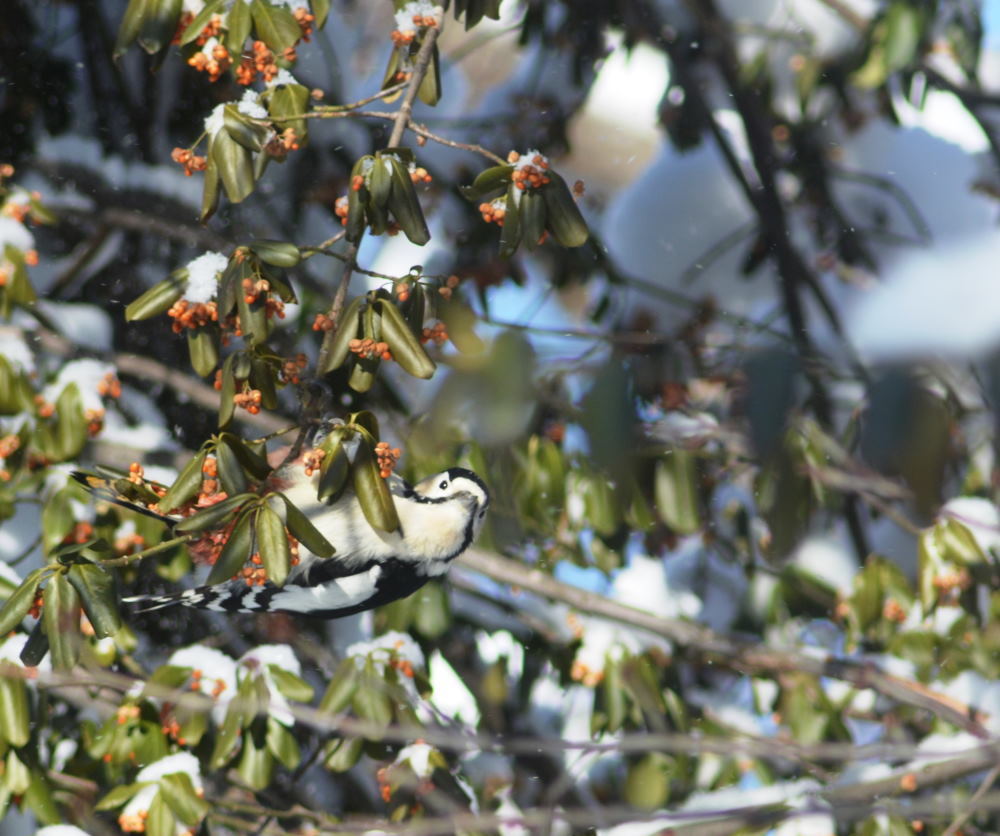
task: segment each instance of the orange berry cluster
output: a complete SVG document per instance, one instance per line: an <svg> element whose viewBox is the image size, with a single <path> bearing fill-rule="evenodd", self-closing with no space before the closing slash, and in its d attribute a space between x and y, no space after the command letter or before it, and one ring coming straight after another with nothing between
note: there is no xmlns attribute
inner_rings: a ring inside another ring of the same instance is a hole
<svg viewBox="0 0 1000 836"><path fill-rule="evenodd" d="M411 293L410 286L411 288L410 282L405 280L396 283L394 290L396 296L399 302L406 302L409 298Z"/></svg>
<svg viewBox="0 0 1000 836"><path fill-rule="evenodd" d="M380 476L384 479L388 478L391 474L401 455L401 448L391 448L387 442L382 441L376 444L374 450L379 468L380 472Z"/></svg>
<svg viewBox="0 0 1000 836"><path fill-rule="evenodd" d="M40 591L36 593L31 606L28 611L28 614L33 618L38 619L40 615L44 602L43 593Z"/></svg>
<svg viewBox="0 0 1000 836"><path fill-rule="evenodd" d="M315 20L315 16L302 6L293 10L293 15L298 23L302 31L302 40L309 41L310 37L313 32L313 24Z"/></svg>
<svg viewBox="0 0 1000 836"><path fill-rule="evenodd" d="M337 198L334 204L334 210L335 214L340 220L342 226L346 226L349 212L349 202L347 196L342 196Z"/></svg>
<svg viewBox="0 0 1000 836"><path fill-rule="evenodd" d="M409 173L411 181L415 184L426 183L430 183L433 179L426 169L422 167L414 167Z"/></svg>
<svg viewBox="0 0 1000 836"><path fill-rule="evenodd" d="M194 53L187 61L188 65L200 72L206 72L211 82L218 80L222 73L232 65L232 59L226 47L218 42L211 50L210 56L202 51Z"/></svg>
<svg viewBox="0 0 1000 836"><path fill-rule="evenodd" d="M491 201L481 203L478 207L484 221L488 223L495 223L499 226L503 227L506 210L506 198L497 198Z"/></svg>
<svg viewBox="0 0 1000 836"><path fill-rule="evenodd" d="M148 811L144 810L140 810L134 814L128 814L122 813L118 818L118 823L121 830L127 833L131 832L142 833L146 831L146 820L148 817ZM104 756L106 760L111 761L111 753Z"/></svg>
<svg viewBox="0 0 1000 836"><path fill-rule="evenodd" d="M252 55L243 55L240 65L236 70L236 81L245 87L251 84L258 73L262 76L265 82L271 82L278 74L279 70L274 52L263 41L257 40L252 43ZM286 60L293 62L296 56L294 47L289 47L284 51L283 56Z"/></svg>
<svg viewBox="0 0 1000 836"><path fill-rule="evenodd" d="M87 409L84 416L87 423L87 434L92 438L97 436L103 428L104 424L105 409Z"/></svg>
<svg viewBox="0 0 1000 836"><path fill-rule="evenodd" d="M217 459L212 456L207 456L203 462L202 467L202 483L198 498L214 496L218 491L219 486L217 464Z"/></svg>
<svg viewBox="0 0 1000 836"><path fill-rule="evenodd" d="M537 188L550 182L550 178L545 173L549 166L548 161L540 154L536 154L532 159L531 163L515 169L511 174L511 178L517 188L523 190L527 188ZM520 154L512 150L508 156L508 162L517 163L520 159Z"/></svg>
<svg viewBox="0 0 1000 836"><path fill-rule="evenodd" d="M9 434L0 439L0 459L4 459L10 456L18 450L21 444L19 436L15 434Z"/></svg>
<svg viewBox="0 0 1000 836"><path fill-rule="evenodd" d="M117 555L122 556L140 551L145 545L145 540L142 535L133 533L116 539L114 543L114 550Z"/></svg>
<svg viewBox="0 0 1000 836"><path fill-rule="evenodd" d="M181 333L185 328L193 329L218 320L217 302L213 301L202 303L192 303L185 299L178 299L167 312L168 317L174 320L171 327L174 333Z"/></svg>
<svg viewBox="0 0 1000 836"><path fill-rule="evenodd" d="M379 357L384 360L388 361L392 359L392 355L386 342L378 342L371 338L356 338L349 341L348 346L350 351L361 357L372 359Z"/></svg>
<svg viewBox="0 0 1000 836"><path fill-rule="evenodd" d="M326 450L319 448L315 448L304 453L302 457L303 464L306 476L311 476L321 468L322 461L326 454Z"/></svg>
<svg viewBox="0 0 1000 836"><path fill-rule="evenodd" d="M122 391L121 384L114 372L107 372L97 384L97 391L100 396L115 399L119 398Z"/></svg>
<svg viewBox="0 0 1000 836"><path fill-rule="evenodd" d="M262 393L256 389L247 389L245 392L234 394L234 402L237 407L244 408L251 414L257 414L261 411Z"/></svg>
<svg viewBox="0 0 1000 836"><path fill-rule="evenodd" d="M250 561L253 565L243 567L233 578L242 578L245 582L247 586L261 586L267 582L267 572L262 565L262 560L258 552L251 556Z"/></svg>
<svg viewBox="0 0 1000 836"><path fill-rule="evenodd" d="M93 537L94 531L93 525L89 522L83 521L79 521L74 524L73 529L60 541L64 544L74 543L75 544L83 544Z"/></svg>
<svg viewBox="0 0 1000 836"><path fill-rule="evenodd" d="M443 322L439 322L430 328L422 328L421 342L426 344L427 342L434 341L437 345L441 345L448 340L448 336L446 328Z"/></svg>
<svg viewBox="0 0 1000 836"><path fill-rule="evenodd" d="M907 617L906 611L902 605L892 597L885 601L882 614L884 619L897 623L901 623L905 621Z"/></svg>
<svg viewBox="0 0 1000 836"><path fill-rule="evenodd" d="M142 466L139 462L131 462L129 469L129 475L128 480L133 483L139 485L143 483L144 479L144 470Z"/></svg>
<svg viewBox="0 0 1000 836"><path fill-rule="evenodd" d="M361 190L361 189L365 184L365 180L364 175L360 174L355 174L352 178L350 186L351 190L356 192Z"/></svg>
<svg viewBox="0 0 1000 836"><path fill-rule="evenodd" d="M429 15L413 14L412 19L415 29L393 30L390 36L393 43L396 47L407 45L413 41L417 34L417 29L436 28L438 25L438 21L434 15Z"/></svg>
<svg viewBox="0 0 1000 836"><path fill-rule="evenodd" d="M265 279L260 279L255 282L250 278L244 278L242 282L242 286L245 296L244 296L246 304L251 304L255 303L261 294L267 294L270 289L270 283Z"/></svg>
<svg viewBox="0 0 1000 836"><path fill-rule="evenodd" d="M221 15L216 14L212 16L195 41L195 45L202 46L211 38L216 37L223 33L223 20Z"/></svg>
<svg viewBox="0 0 1000 836"><path fill-rule="evenodd" d="M288 359L284 362L280 373L282 381L287 384L297 384L301 382L301 372L308 366L308 361L304 353L299 353L296 357Z"/></svg>
<svg viewBox="0 0 1000 836"><path fill-rule="evenodd" d="M207 165L207 157L195 155L192 150L179 147L175 147L171 153L171 158L177 163L183 166L185 176L190 176L196 171L202 171L206 169Z"/></svg>
<svg viewBox="0 0 1000 836"><path fill-rule="evenodd" d="M333 319L326 314L320 313L316 315L312 328L315 331L329 331L334 329L335 323Z"/></svg>
<svg viewBox="0 0 1000 836"><path fill-rule="evenodd" d="M971 577L967 570L961 569L954 572L944 572L937 575L932 579L932 584L938 592L941 599L953 600L963 591L967 589L971 584Z"/></svg>
<svg viewBox="0 0 1000 836"><path fill-rule="evenodd" d="M389 661L389 665L401 673L408 678L412 679L415 675L413 665L409 660L400 658L393 656Z"/></svg>
<svg viewBox="0 0 1000 836"><path fill-rule="evenodd" d="M122 705L116 711L116 718L118 725L124 725L130 721L139 719L141 712L139 705Z"/></svg>
<svg viewBox="0 0 1000 836"><path fill-rule="evenodd" d="M33 399L36 406L39 417L45 419L52 417L55 412L55 408L54 404L46 402L43 396L39 394L36 394Z"/></svg>
<svg viewBox="0 0 1000 836"><path fill-rule="evenodd" d="M602 682L604 677L604 672L592 669L584 663L575 659L571 668L571 678L575 681L581 682L584 686L593 688Z"/></svg>

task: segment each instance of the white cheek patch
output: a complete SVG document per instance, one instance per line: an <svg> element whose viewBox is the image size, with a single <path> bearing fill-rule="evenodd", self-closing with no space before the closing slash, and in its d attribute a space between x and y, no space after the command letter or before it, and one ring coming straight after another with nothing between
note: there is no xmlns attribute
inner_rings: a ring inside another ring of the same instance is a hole
<svg viewBox="0 0 1000 836"><path fill-rule="evenodd" d="M377 582L383 572L381 566L374 566L368 571L336 579L314 587L302 587L289 585L274 595L270 603L270 609L286 609L304 613L319 610L332 610L352 607L362 603L369 599L375 594Z"/></svg>

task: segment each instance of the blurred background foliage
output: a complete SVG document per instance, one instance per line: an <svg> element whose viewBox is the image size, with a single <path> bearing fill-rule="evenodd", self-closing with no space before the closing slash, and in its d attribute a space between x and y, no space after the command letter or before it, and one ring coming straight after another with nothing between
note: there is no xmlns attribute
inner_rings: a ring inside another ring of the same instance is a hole
<svg viewBox="0 0 1000 836"><path fill-rule="evenodd" d="M443 10L428 3L272 0L6 0L0 36L0 596L0 809L13 833L71 823L86 832L335 832L521 832L866 834L996 832L997 630L996 373L995 226L1000 156L996 9L973 0L549 0L465 0ZM374 527L394 527L380 470L415 478L458 464L480 473L494 495L479 545L443 581L373 613L333 622L172 611L123 614L121 595L181 588L259 569L283 578L301 543L318 553L327 546L274 495L257 497L277 431L333 415L347 422L327 447L321 488L332 495L351 479ZM222 492L245 499L203 510L174 534L152 519L90 498L68 471L98 465L119 469L118 488L141 500L189 510ZM213 570L190 538L217 529Z"/></svg>

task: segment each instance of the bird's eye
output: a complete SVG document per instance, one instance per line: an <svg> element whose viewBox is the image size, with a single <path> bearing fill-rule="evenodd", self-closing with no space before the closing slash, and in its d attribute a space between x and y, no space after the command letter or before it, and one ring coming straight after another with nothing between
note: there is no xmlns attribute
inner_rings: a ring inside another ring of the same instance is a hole
<svg viewBox="0 0 1000 836"><path fill-rule="evenodd" d="M445 490L448 488L448 484L449 484L447 480L444 480L440 482L438 486L440 490Z"/></svg>

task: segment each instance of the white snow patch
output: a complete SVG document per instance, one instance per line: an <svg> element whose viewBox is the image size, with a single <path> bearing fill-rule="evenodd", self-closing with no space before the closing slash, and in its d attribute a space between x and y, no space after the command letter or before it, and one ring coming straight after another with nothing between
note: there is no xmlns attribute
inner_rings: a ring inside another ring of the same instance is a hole
<svg viewBox="0 0 1000 836"><path fill-rule="evenodd" d="M435 650L430 657L428 673L433 690L431 702L436 709L453 720L464 723L472 727L479 726L480 713L473 695L452 667L440 652Z"/></svg>
<svg viewBox="0 0 1000 836"><path fill-rule="evenodd" d="M15 370L21 370L32 375L36 369L34 356L24 338L23 333L19 328L4 327L0 326L0 356L5 357Z"/></svg>
<svg viewBox="0 0 1000 836"><path fill-rule="evenodd" d="M205 119L204 124L205 131L210 138L214 136L224 129L225 123L224 109L227 103L220 103L214 107L209 116Z"/></svg>
<svg viewBox="0 0 1000 836"><path fill-rule="evenodd" d="M266 83L267 88L271 88L283 85L300 84L293 74L286 69L282 68L278 72L275 77Z"/></svg>
<svg viewBox="0 0 1000 836"><path fill-rule="evenodd" d="M0 216L0 257L2 257L5 246L9 244L22 251L35 249L34 237L24 224L12 217Z"/></svg>
<svg viewBox="0 0 1000 836"><path fill-rule="evenodd" d="M425 665L424 655L418 644L407 634L397 631L390 631L371 640L357 642L348 646L344 654L349 657L371 657L376 661L384 664L393 654L417 668L423 669Z"/></svg>
<svg viewBox="0 0 1000 836"><path fill-rule="evenodd" d="M996 263L1000 250L1000 235L992 233L970 238L957 244L911 255L890 270L885 283L870 291L854 309L848 320L850 338L862 353L871 360L885 360L942 355L951 359L979 355L1000 345L1000 285L996 280Z"/></svg>
<svg viewBox="0 0 1000 836"><path fill-rule="evenodd" d="M76 383L79 390L84 410L96 410L103 409L103 403L98 392L98 386L108 373L114 374L114 367L110 364L89 358L82 358L70 362L61 369L54 382L45 387L43 396L47 402L54 403L66 387L72 383Z"/></svg>
<svg viewBox="0 0 1000 836"><path fill-rule="evenodd" d="M792 561L800 569L804 570L836 591L846 593L851 591L854 578L858 570L857 560L842 543L828 537L814 536L803 541L793 554Z"/></svg>
<svg viewBox="0 0 1000 836"><path fill-rule="evenodd" d="M946 502L941 511L941 516L950 517L967 527L981 549L988 555L992 549L1000 551L1000 511L994 503L986 499L977 497L957 497Z"/></svg>
<svg viewBox="0 0 1000 836"><path fill-rule="evenodd" d="M430 776L434 768L430 763L430 756L434 748L425 743L413 743L400 750L396 758L396 763L408 762L411 768L418 778L425 779Z"/></svg>
<svg viewBox="0 0 1000 836"><path fill-rule="evenodd" d="M183 298L189 302L196 304L209 302L215 297L218 287L218 277L226 268L228 264L228 258L221 253L212 250L206 252L187 263L188 278Z"/></svg>
<svg viewBox="0 0 1000 836"><path fill-rule="evenodd" d="M267 111L259 102L259 94L255 91L247 88L238 104L238 111L254 119L266 119L269 115Z"/></svg>

